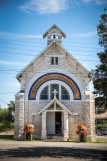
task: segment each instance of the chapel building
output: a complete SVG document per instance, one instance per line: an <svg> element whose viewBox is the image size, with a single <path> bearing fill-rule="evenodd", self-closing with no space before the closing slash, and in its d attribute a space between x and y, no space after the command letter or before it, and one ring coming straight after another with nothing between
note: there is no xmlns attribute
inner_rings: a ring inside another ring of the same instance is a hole
<svg viewBox="0 0 107 161"><path fill-rule="evenodd" d="M61 137L63 141L67 141L69 139L77 139L78 135L76 135L77 125L81 123L82 124L86 124L88 127L88 137L90 141L95 141L95 113L94 96L89 90L88 86L90 81L92 77L87 69L66 50L62 45L62 38L66 38L66 34L58 27L54 25L43 34L43 38L47 38L47 47L20 72L15 76L20 83L20 90L15 96L15 119L14 138L17 140L23 140L27 137L24 132L24 127L26 123L33 123L35 127L35 131L33 135L34 138L37 139L47 140L49 136L57 136Z"/></svg>

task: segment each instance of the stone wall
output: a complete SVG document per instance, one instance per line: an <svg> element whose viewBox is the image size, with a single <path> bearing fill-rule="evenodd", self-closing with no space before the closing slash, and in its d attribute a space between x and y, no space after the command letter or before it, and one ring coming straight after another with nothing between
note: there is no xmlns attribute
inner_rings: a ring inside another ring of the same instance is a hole
<svg viewBox="0 0 107 161"><path fill-rule="evenodd" d="M40 138L41 136L41 115L38 115L38 112L46 106L49 102L45 102L41 101L37 102L32 100L28 100L28 91L32 85L36 78L37 77L41 76L49 70L52 72L56 71L56 72L60 71L61 72L65 71L65 74L68 75L72 74L73 77L79 81L76 82L79 82L78 86L81 85L83 91L81 91L83 94L89 82L88 73L79 63L63 50L61 49L56 45L57 46L52 46L34 60L22 73L22 78L20 78L21 82L21 86L20 90L26 91L25 92L26 98L23 93L19 93L16 95L16 99L15 104L16 104L15 111L15 139L23 139L24 137L23 132L24 124L28 122L32 122L32 118L35 117L34 123L36 131L35 130L34 137L36 138ZM72 115L70 116L69 117L69 134L70 138L74 138L76 137L75 133L77 124L80 123L87 123L88 127L89 134L89 138L94 141L95 139L95 126L94 122L95 117L94 108L94 100L90 95L87 91L86 96L86 103L85 100L85 96L83 100L79 101L74 100L70 102L62 102L65 106L67 108L71 111ZM51 63L51 57L53 56L58 56L59 58L59 64L56 66L52 66Z"/></svg>
<svg viewBox="0 0 107 161"><path fill-rule="evenodd" d="M46 50L43 54L40 55L42 56L37 57L37 58L32 64L28 66L29 67L25 69L22 75L21 82L21 90L26 90L26 88L31 79L36 75L38 75L38 73L41 73L42 76L49 68L51 71L53 70L57 71L58 69L61 70L65 70L67 72L71 73L75 75L76 72L76 76L78 79L82 84L82 86L87 86L88 82L89 82L88 73L85 72L81 65L80 66L78 62L77 64L77 61L72 58L66 53L65 52L65 51L60 49L56 46L55 50L54 47L55 46L51 46L50 48ZM51 65L51 58L52 56L56 56L59 57L58 65L56 66ZM82 72L82 76L81 74Z"/></svg>

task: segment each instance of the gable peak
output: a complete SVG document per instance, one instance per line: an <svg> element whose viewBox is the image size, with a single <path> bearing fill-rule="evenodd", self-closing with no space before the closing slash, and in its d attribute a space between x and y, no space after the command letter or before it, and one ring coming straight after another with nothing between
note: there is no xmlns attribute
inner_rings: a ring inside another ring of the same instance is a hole
<svg viewBox="0 0 107 161"><path fill-rule="evenodd" d="M53 42L54 41L59 42L57 43L62 44L62 37L65 38L66 38L66 34L56 25L54 24L43 34L43 38L46 38L47 36L47 46Z"/></svg>

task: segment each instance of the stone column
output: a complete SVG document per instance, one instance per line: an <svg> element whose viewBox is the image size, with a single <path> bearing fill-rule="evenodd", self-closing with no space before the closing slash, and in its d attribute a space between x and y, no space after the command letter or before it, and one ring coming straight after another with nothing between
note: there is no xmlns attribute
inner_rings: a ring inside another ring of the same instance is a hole
<svg viewBox="0 0 107 161"><path fill-rule="evenodd" d="M96 141L96 137L95 124L95 103L94 96L91 92L90 97L90 118L91 132L91 141L95 142Z"/></svg>
<svg viewBox="0 0 107 161"><path fill-rule="evenodd" d="M91 141L95 142L96 141L95 126L95 107L94 96L91 92L87 91L85 91L86 95L86 123L88 126L88 137L87 138Z"/></svg>
<svg viewBox="0 0 107 161"><path fill-rule="evenodd" d="M68 112L64 111L64 141L67 141L69 137L68 132Z"/></svg>
<svg viewBox="0 0 107 161"><path fill-rule="evenodd" d="M16 95L15 106L15 134L14 138L18 140L23 140L24 138L24 93L19 93Z"/></svg>
<svg viewBox="0 0 107 161"><path fill-rule="evenodd" d="M46 125L46 111L42 113L42 130L41 139L44 140L45 140L47 136Z"/></svg>
<svg viewBox="0 0 107 161"><path fill-rule="evenodd" d="M23 140L24 138L24 93L20 93L20 98L19 111L19 131L18 140Z"/></svg>

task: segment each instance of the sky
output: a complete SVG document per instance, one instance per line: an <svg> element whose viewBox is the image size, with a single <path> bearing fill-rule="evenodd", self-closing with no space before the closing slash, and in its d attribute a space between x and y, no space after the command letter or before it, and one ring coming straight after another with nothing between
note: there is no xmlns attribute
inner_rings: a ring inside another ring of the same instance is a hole
<svg viewBox="0 0 107 161"><path fill-rule="evenodd" d="M99 39L97 32L97 27L99 23L101 14L105 13L104 12L104 8L107 7L107 0L0 0L0 107L7 108L7 104L12 100L16 100L14 95L20 90L20 84L16 78L16 75L42 51L47 45L47 40L43 39L42 35L55 23L61 30L65 32L67 37L63 41L62 46L67 50L83 65L90 71L95 68L99 64L99 60L96 54L104 50L98 43ZM93 92L92 82L89 89Z"/></svg>

